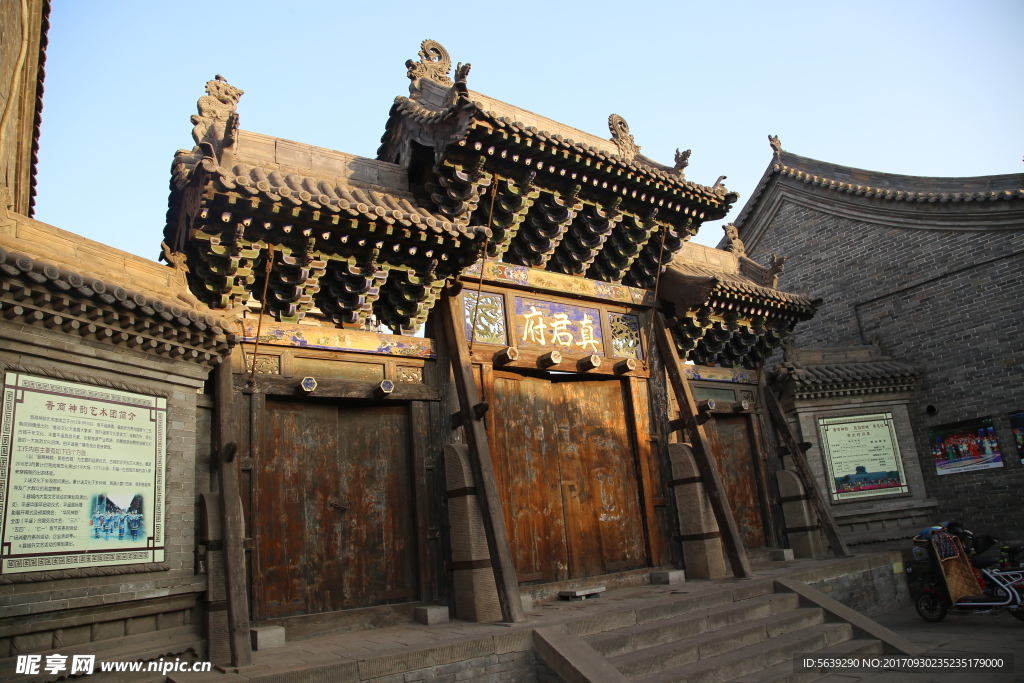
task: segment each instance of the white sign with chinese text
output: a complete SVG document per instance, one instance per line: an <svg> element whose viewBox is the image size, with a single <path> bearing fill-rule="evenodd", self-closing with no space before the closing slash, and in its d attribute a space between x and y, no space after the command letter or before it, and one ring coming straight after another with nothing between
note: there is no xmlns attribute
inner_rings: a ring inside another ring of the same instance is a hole
<svg viewBox="0 0 1024 683"><path fill-rule="evenodd" d="M817 419L823 455L828 471L828 483L833 501L909 493L900 455L893 417L890 413L875 414Z"/></svg>
<svg viewBox="0 0 1024 683"><path fill-rule="evenodd" d="M0 454L0 573L9 573L157 562L164 561L166 437L166 399L157 397L9 372L5 377Z"/></svg>

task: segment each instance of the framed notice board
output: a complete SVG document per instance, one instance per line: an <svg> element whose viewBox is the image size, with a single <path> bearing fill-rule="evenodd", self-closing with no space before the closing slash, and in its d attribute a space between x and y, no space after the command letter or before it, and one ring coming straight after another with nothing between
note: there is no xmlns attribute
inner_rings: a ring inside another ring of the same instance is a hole
<svg viewBox="0 0 1024 683"><path fill-rule="evenodd" d="M4 381L0 469L0 574L59 569L164 562L166 423L167 406L165 398L9 372Z"/></svg>
<svg viewBox="0 0 1024 683"><path fill-rule="evenodd" d="M891 413L871 414L817 419L823 457L827 470L829 490L833 501L840 501L908 493L909 489L907 485L893 419Z"/></svg>

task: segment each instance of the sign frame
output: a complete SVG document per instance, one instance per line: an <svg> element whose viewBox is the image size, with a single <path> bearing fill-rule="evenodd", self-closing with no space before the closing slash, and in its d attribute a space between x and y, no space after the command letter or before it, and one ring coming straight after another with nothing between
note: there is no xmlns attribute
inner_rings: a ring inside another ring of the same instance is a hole
<svg viewBox="0 0 1024 683"><path fill-rule="evenodd" d="M159 565L166 561L165 535L167 498L166 477L168 451L167 397L9 370L4 377L2 414L0 418L0 576L33 572L138 565Z"/></svg>
<svg viewBox="0 0 1024 683"><path fill-rule="evenodd" d="M871 498L906 495L910 493L892 413L883 412L833 417L816 417L822 457L825 465L828 489L832 503L850 502ZM889 474L897 472L897 481L880 485L873 483L893 478L877 476L883 474ZM875 461L875 467L890 465L894 466L867 472L867 464L853 465L854 462L866 463ZM841 478L849 489L841 491L839 482Z"/></svg>

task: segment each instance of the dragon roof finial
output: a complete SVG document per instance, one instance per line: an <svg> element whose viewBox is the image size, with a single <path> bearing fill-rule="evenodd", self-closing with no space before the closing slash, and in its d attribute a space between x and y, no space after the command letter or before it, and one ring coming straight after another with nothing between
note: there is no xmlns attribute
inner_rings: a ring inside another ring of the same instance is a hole
<svg viewBox="0 0 1024 683"><path fill-rule="evenodd" d="M609 115L608 124L612 136L611 140L615 143L619 150L619 155L627 159L631 160L635 158L641 149L635 142L633 137L630 133L628 123L620 116L616 114Z"/></svg>

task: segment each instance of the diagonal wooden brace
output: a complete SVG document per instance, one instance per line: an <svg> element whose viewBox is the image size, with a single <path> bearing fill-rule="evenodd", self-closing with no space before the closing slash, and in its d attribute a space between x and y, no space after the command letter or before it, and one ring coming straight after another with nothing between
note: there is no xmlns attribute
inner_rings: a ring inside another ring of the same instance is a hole
<svg viewBox="0 0 1024 683"><path fill-rule="evenodd" d="M819 520L819 524L836 556L851 556L850 552L840 535L836 524L809 468L805 454L811 444L799 442L788 421L786 420L774 391L770 388L764 388L765 402L772 421L783 442L785 448L793 459L796 469L812 507Z"/></svg>
<svg viewBox="0 0 1024 683"><path fill-rule="evenodd" d="M682 364L663 315L655 312L654 334L682 415L683 421L703 483L704 488L722 535L722 543L737 578L751 578L752 572L748 557L718 471L700 416L700 411L687 382Z"/></svg>
<svg viewBox="0 0 1024 683"><path fill-rule="evenodd" d="M457 298L448 292L444 292L439 303L448 354L450 358L460 405L463 427L470 453L470 462L486 537L503 619L507 622L523 622L525 618L509 541L496 481L487 435L482 417L486 411L486 404L481 402L474 377L462 315L462 309Z"/></svg>

